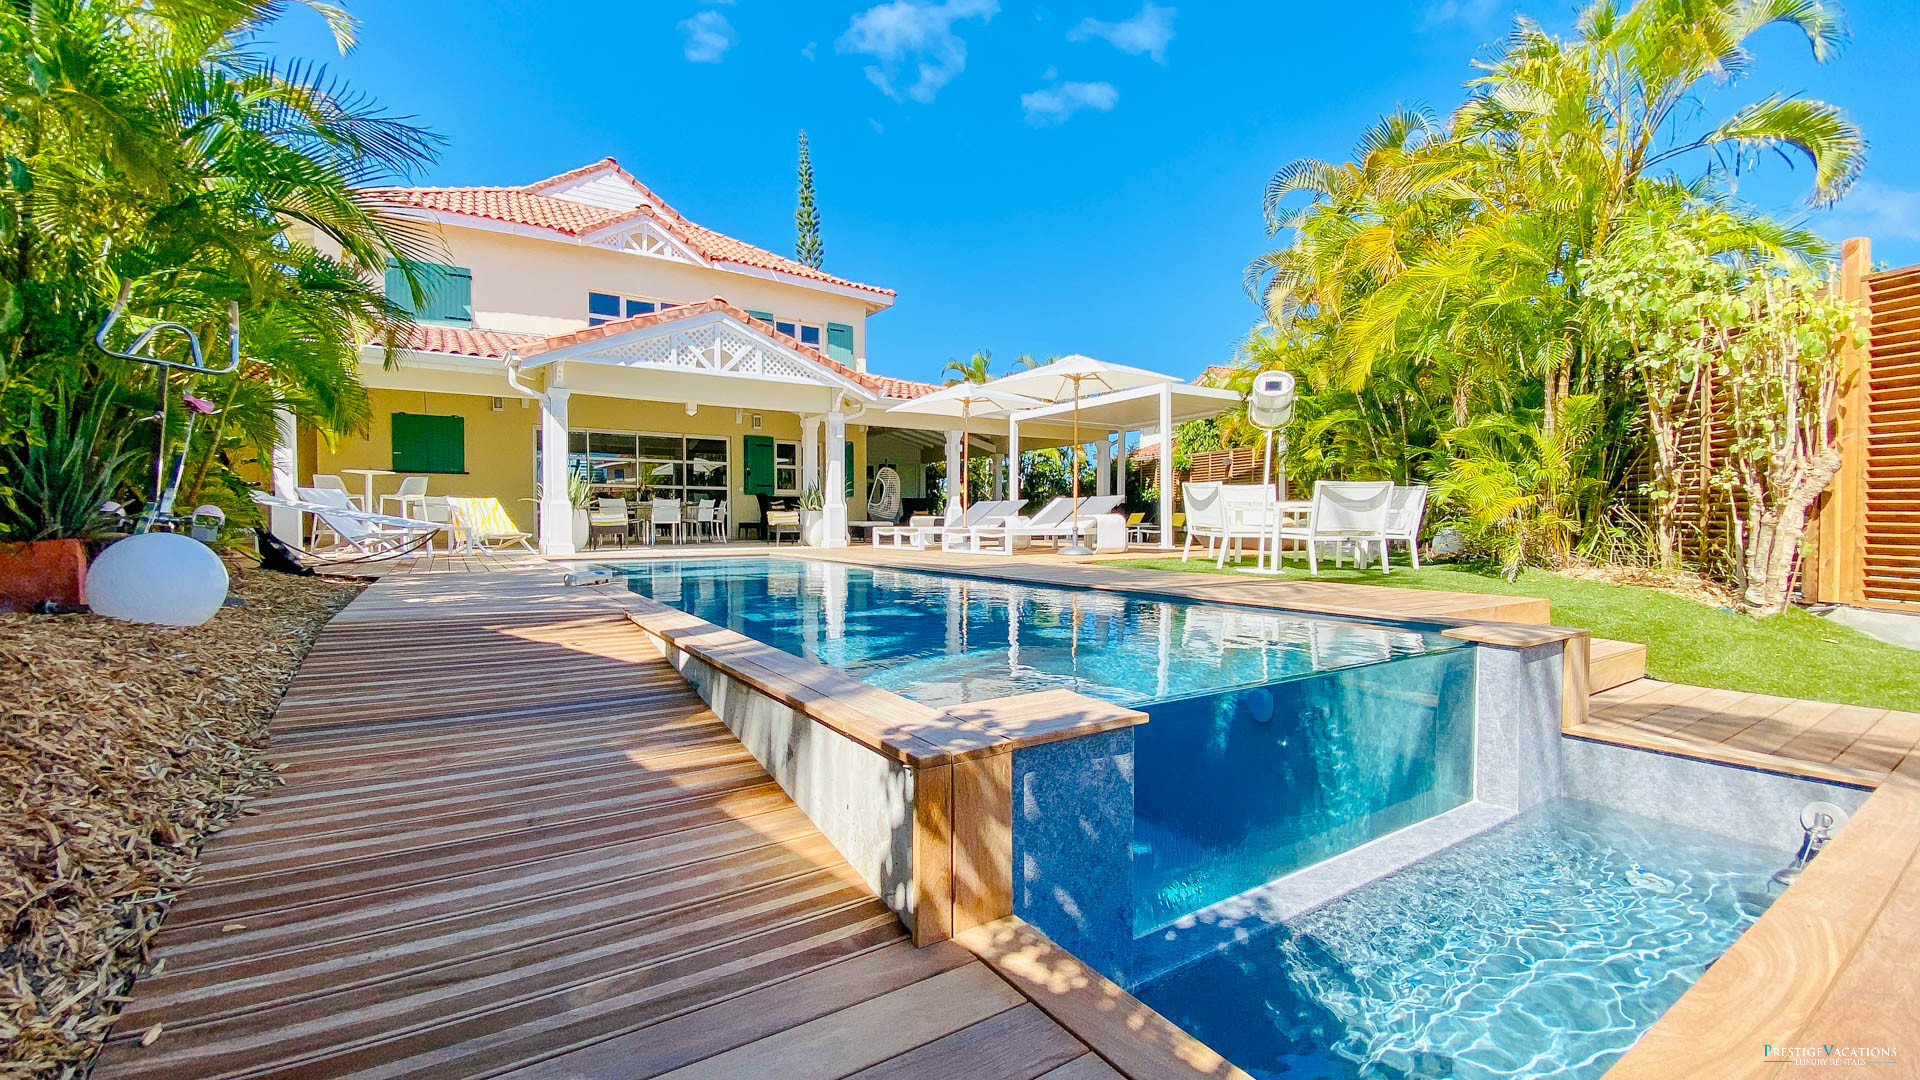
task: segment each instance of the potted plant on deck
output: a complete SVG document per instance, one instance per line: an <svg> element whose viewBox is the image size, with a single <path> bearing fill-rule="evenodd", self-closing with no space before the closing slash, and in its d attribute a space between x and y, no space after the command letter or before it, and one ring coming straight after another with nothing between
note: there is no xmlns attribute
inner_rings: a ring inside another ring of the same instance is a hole
<svg viewBox="0 0 1920 1080"><path fill-rule="evenodd" d="M816 547L826 546L826 517L824 513L824 491L819 485L810 485L801 492L799 503L800 540L805 546Z"/></svg>
<svg viewBox="0 0 1920 1080"><path fill-rule="evenodd" d="M576 551L585 551L590 539L590 525L588 511L593 499L593 488L586 476L569 473L567 489L568 497L571 508L571 530L573 546Z"/></svg>
<svg viewBox="0 0 1920 1080"><path fill-rule="evenodd" d="M91 407L77 412L72 396L62 390L45 413L36 405L27 427L40 437L0 453L0 485L4 485L4 497L0 499L0 525L7 542L0 543L0 610L32 610L49 602L76 606L85 602L86 543L110 532L114 522L101 510L113 497L134 454L123 448L124 431L107 422L112 403L104 393Z"/></svg>

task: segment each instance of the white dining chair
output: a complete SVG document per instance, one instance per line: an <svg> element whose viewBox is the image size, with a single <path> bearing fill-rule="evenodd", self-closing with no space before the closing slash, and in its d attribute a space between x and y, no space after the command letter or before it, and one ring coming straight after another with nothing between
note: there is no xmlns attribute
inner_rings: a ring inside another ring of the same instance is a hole
<svg viewBox="0 0 1920 1080"><path fill-rule="evenodd" d="M695 533L704 541L718 542L724 539L722 532L722 521L719 504L714 500L702 499L696 504L694 525Z"/></svg>
<svg viewBox="0 0 1920 1080"><path fill-rule="evenodd" d="M1279 531L1280 538L1305 541L1311 574L1317 575L1317 557L1319 544L1334 542L1338 566L1346 549L1351 546L1363 551L1375 544L1379 546L1382 573L1390 572L1387 555L1389 508L1394 486L1390 481L1342 482L1321 480L1315 484L1310 514L1306 522L1284 525Z"/></svg>
<svg viewBox="0 0 1920 1080"><path fill-rule="evenodd" d="M336 492L345 495L352 507L363 511L371 509L365 505L363 496L350 490L338 474L316 474L312 476L312 487L318 490Z"/></svg>
<svg viewBox="0 0 1920 1080"><path fill-rule="evenodd" d="M650 544L660 529L668 529L672 538L672 543L677 544L682 543L682 504L680 500L655 498L651 501L650 534Z"/></svg>
<svg viewBox="0 0 1920 1080"><path fill-rule="evenodd" d="M410 475L401 478L397 489L394 493L379 495L378 500L380 513L387 513L389 504L398 504L398 516L409 516L409 510L419 509L419 513L411 516L423 517L429 477Z"/></svg>
<svg viewBox="0 0 1920 1080"><path fill-rule="evenodd" d="M1423 484L1395 486L1389 508L1386 536L1389 542L1407 542L1412 567L1417 570L1420 566L1418 547L1428 495L1428 486Z"/></svg>

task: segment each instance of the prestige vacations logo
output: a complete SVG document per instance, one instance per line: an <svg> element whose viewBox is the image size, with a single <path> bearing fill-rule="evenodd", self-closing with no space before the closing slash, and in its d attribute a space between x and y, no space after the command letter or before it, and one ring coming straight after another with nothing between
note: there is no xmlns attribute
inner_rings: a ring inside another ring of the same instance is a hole
<svg viewBox="0 0 1920 1080"><path fill-rule="evenodd" d="M1763 1059L1766 1063L1778 1063L1816 1067L1838 1067L1900 1064L1897 1048L1872 1046L1846 1046L1835 1044L1826 1044L1799 1046L1782 1046L1764 1044Z"/></svg>

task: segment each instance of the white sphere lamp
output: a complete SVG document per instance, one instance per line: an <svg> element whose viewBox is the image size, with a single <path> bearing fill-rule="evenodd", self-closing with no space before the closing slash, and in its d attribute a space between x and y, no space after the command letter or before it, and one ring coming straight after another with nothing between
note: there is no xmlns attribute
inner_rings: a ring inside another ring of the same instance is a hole
<svg viewBox="0 0 1920 1080"><path fill-rule="evenodd" d="M214 551L196 539L176 533L148 532L123 539L108 546L88 569L85 584L87 601L95 614L126 621L178 626L198 626L212 617L224 603L230 582L226 567Z"/></svg>

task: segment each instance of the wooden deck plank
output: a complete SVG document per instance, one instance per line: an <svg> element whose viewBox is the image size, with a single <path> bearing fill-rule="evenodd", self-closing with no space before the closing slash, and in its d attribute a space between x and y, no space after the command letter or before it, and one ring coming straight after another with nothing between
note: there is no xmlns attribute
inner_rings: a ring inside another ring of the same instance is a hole
<svg viewBox="0 0 1920 1080"><path fill-rule="evenodd" d="M949 944L915 951L900 924L628 620L631 596L618 588L558 589L553 568L494 570L483 585L459 574L412 574L381 581L328 628L290 687L271 732L286 782L215 839L155 945L165 970L142 980L93 1072L101 1080L237 1080L242 1077L647 1077L684 1069L733 1076L731 1061L778 1061L773 1076L795 1071L779 1050L832 1031L837 1075L867 1069L940 1073L990 1050L983 1080L1027 1080L1089 1057L1087 1049L969 952ZM156 1023L163 1033L149 1046L139 1040Z"/></svg>

